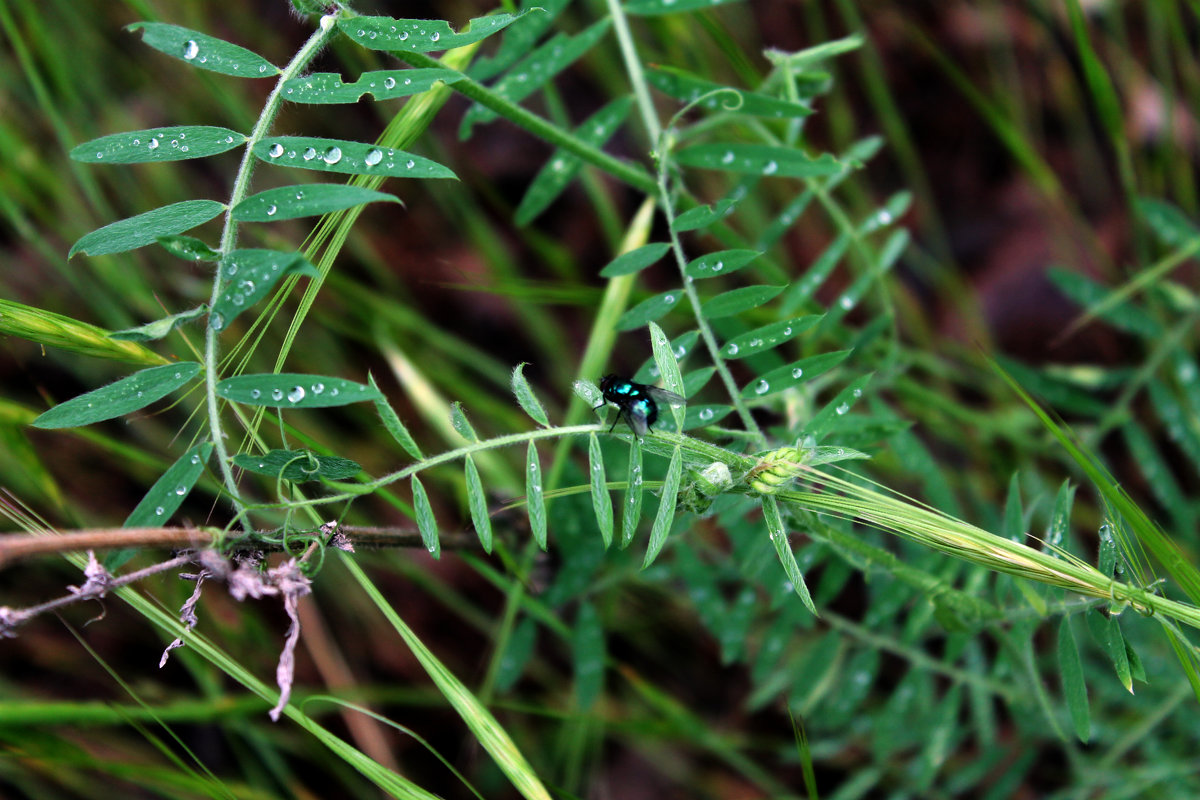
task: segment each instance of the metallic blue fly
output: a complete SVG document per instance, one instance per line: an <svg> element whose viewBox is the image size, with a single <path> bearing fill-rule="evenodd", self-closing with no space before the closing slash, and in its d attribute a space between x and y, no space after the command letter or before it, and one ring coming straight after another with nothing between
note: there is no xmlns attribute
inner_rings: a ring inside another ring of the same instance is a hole
<svg viewBox="0 0 1200 800"><path fill-rule="evenodd" d="M672 404L684 404L687 400L676 393L626 379L609 373L600 381L600 388L605 402L595 408L599 409L609 402L618 408L618 415L610 430L610 434L619 420L624 420L638 437L646 434L658 417L658 407L656 400Z"/></svg>

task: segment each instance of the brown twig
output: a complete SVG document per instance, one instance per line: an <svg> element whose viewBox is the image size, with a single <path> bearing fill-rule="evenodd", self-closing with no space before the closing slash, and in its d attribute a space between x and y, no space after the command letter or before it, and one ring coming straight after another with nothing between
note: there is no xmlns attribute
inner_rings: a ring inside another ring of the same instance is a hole
<svg viewBox="0 0 1200 800"><path fill-rule="evenodd" d="M34 556L67 552L100 551L125 548L144 548L195 549L211 545L219 533L216 529L159 527L141 528L95 529L54 534L11 534L0 536L0 569L17 560ZM355 546L369 548L424 547L418 532L391 527L340 526L339 530L351 538ZM257 534L229 541L235 549L281 550L279 543L258 538L270 536L273 532L263 531ZM480 547L478 539L470 533L442 534L441 545L443 549L476 549Z"/></svg>

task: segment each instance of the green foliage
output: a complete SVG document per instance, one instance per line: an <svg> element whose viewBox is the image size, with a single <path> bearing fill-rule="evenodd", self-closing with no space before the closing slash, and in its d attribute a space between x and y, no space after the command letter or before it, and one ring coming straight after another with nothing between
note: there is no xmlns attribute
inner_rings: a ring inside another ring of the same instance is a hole
<svg viewBox="0 0 1200 800"><path fill-rule="evenodd" d="M746 8L708 0L642 0L575 10L568 24L557 1L466 22L363 17L337 5L308 20L313 33L282 68L242 46L167 23L135 23L142 42L176 60L147 56L145 68L208 70L164 117L208 114L222 125L174 125L103 134L66 151L79 164L130 166L78 179L88 200L70 219L123 215L102 198L151 183L122 207L152 208L79 236L68 257L119 255L123 276L67 277L119 333L43 316L40 329L31 307L0 305L4 331L90 355L156 365L22 419L41 429L87 426L136 413L137 438L110 426L88 439L147 491L125 520L126 529L198 521L224 555L262 546L296 554L320 604L338 617L331 646L370 655L405 645L434 685L404 694L364 665L365 696L395 718L429 705L451 708L492 761L459 778L483 796L549 797L543 782L584 797L608 746L688 749L768 797L797 792L785 715L804 719L799 748L806 786L829 783L832 795L981 796L989 779L993 796L1039 791L1038 752L1067 750L1061 789L1091 795L1122 779L1121 720L1164 709L1139 735L1147 785L1190 773L1184 697L1200 693L1200 661L1191 640L1200 621L1193 490L1200 477L1200 378L1194 349L1195 293L1176 270L1200 251L1195 198L1181 175L1178 204L1153 195L1125 130L1117 72L1078 2L1068 3L1061 40L1070 42L1137 225L1135 270L1114 280L1059 268L1050 279L1082 312L1071 332L1103 322L1130 339L1141 359L1125 368L1032 365L998 354L996 373L937 343L898 272L921 272L941 292L935 230L914 249L898 218L929 201L917 177L911 190L872 191L868 164L885 146L880 136L851 141L852 129L877 127L849 117L841 55L862 48L869 96L904 161L904 124L887 106L873 44L859 35L761 59L734 36ZM284 747L257 728L262 706L237 707L231 722L169 700L154 709L180 722L221 724L238 751L264 763L243 778L264 796L289 791L300 749L347 794L448 795L438 778L405 779L314 723L317 701L300 693L282 711L312 739ZM207 638L204 603L184 605L183 624L127 586L119 594L173 639L199 690L221 700L216 670L271 704L280 696L252 677L280 637L248 608L226 654ZM1074 210L1016 109L963 85L960 69L931 45L937 62L1057 211ZM772 732L733 736L717 727L688 671L709 654L746 694L737 707L771 716ZM687 405L657 398L658 417L642 437L613 422L594 383L608 370L680 395ZM541 167L510 198L463 153L488 151L498 118ZM335 519L351 529L397 528L432 557L327 556ZM396 197L470 256L471 272L422 255ZM470 103L458 130L472 152L427 133L440 106L454 92ZM409 600L384 600L384 584L438 598L429 628L408 628ZM580 73L609 94L585 110L562 100ZM644 194L659 216L626 222L614 190ZM375 141L362 141L362 108L387 118L393 101L405 104ZM276 91L230 95L224 76L274 79ZM597 223L589 251L568 254L576 222ZM364 236L350 231L368 203L383 226ZM453 315L437 311L448 283L467 299ZM307 71L324 51L353 73ZM227 198L174 200L213 185L228 185ZM116 543L105 565L115 571L136 554ZM323 217L304 246L289 245L311 216ZM501 599L455 583L468 570ZM388 379L362 381L360 354ZM36 462L20 435L0 444ZM95 122L120 127L131 114L124 108ZM1073 620L1081 613L1092 637L1076 641ZM314 170L348 183L304 183ZM154 343L155 350L125 350L120 339ZM23 745L52 760L51 741ZM85 387L106 378L80 367ZM846 776L845 752L864 762Z"/></svg>

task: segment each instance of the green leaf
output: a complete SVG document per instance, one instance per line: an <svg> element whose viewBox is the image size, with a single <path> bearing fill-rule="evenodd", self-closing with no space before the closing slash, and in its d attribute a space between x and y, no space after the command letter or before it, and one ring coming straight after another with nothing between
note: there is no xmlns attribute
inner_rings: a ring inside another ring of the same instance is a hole
<svg viewBox="0 0 1200 800"><path fill-rule="evenodd" d="M320 215L372 202L401 202L394 195L357 186L342 184L309 184L274 188L260 192L244 199L233 210L232 215L235 220L246 222L271 222Z"/></svg>
<svg viewBox="0 0 1200 800"><path fill-rule="evenodd" d="M539 457L534 442L529 441L527 451L526 490L526 500L531 529L534 540L544 552L547 548L547 522Z"/></svg>
<svg viewBox="0 0 1200 800"><path fill-rule="evenodd" d="M135 22L125 29L133 31L142 30L144 43L168 55L179 59L198 68L244 78L269 78L279 74L281 70L257 54L237 45L182 27L164 23L150 22Z"/></svg>
<svg viewBox="0 0 1200 800"><path fill-rule="evenodd" d="M633 15L650 16L708 9L716 6L739 1L737 0L629 0L624 6L625 13Z"/></svg>
<svg viewBox="0 0 1200 800"><path fill-rule="evenodd" d="M1025 538L1022 503L1020 492L1019 473L1015 471L1010 479L1004 512L1002 527L1002 535L1012 541L1017 542L1023 542Z"/></svg>
<svg viewBox="0 0 1200 800"><path fill-rule="evenodd" d="M659 261L670 248L670 243L651 243L623 254L612 261L600 271L599 276L607 278L611 278L635 273Z"/></svg>
<svg viewBox="0 0 1200 800"><path fill-rule="evenodd" d="M717 221L731 215L736 208L737 201L730 199L725 199L713 204L690 209L678 215L673 222L672 228L677 232L684 232L706 228Z"/></svg>
<svg viewBox="0 0 1200 800"><path fill-rule="evenodd" d="M369 375L369 384L379 395L374 401L375 406L387 431L404 450L416 460L423 460L424 457L419 447L412 436L378 387L373 377Z"/></svg>
<svg viewBox="0 0 1200 800"><path fill-rule="evenodd" d="M163 525L174 515L202 475L213 448L212 443L206 442L192 447L164 472L143 497L123 523L123 528L139 528ZM105 567L110 571L114 571L130 560L137 552L139 548L127 548L111 552L104 560Z"/></svg>
<svg viewBox="0 0 1200 800"><path fill-rule="evenodd" d="M1044 549L1054 552L1053 548L1063 548L1067 533L1070 529L1070 517L1074 499L1075 489L1071 484L1070 479L1066 479L1060 487L1045 538Z"/></svg>
<svg viewBox="0 0 1200 800"><path fill-rule="evenodd" d="M1084 673L1075 638L1071 629L1070 616L1064 615L1060 621L1058 640L1058 661L1064 694L1076 734L1080 741L1086 744L1090 737L1090 714Z"/></svg>
<svg viewBox="0 0 1200 800"><path fill-rule="evenodd" d="M189 382L201 371L201 364L194 362L180 362L145 369L105 386L61 403L38 416L32 423L34 427L49 429L82 426L128 414L148 406Z"/></svg>
<svg viewBox="0 0 1200 800"><path fill-rule="evenodd" d="M289 253L265 249L246 249L233 251L221 261L219 269L224 286L212 310L208 323L216 331L224 330L241 312L246 310L265 297L279 280L289 275L305 275L312 278L320 278L320 272L299 252Z"/></svg>
<svg viewBox="0 0 1200 800"><path fill-rule="evenodd" d="M302 408L335 407L363 401L374 401L380 399L381 395L377 388L336 377L289 373L265 373L236 376L222 380L216 385L216 392L220 397L247 405L271 407Z"/></svg>
<svg viewBox="0 0 1200 800"><path fill-rule="evenodd" d="M464 79L465 75L454 70L438 68L383 70L362 73L356 81L343 82L340 73L315 73L289 80L284 84L283 97L290 102L313 104L341 104L358 102L365 94L370 94L375 102L409 96L430 90L438 82L452 84Z"/></svg>
<svg viewBox="0 0 1200 800"><path fill-rule="evenodd" d="M590 408L597 409L605 404L602 394L596 385L590 381L581 379L573 382L573 390L577 397L584 401Z"/></svg>
<svg viewBox="0 0 1200 800"><path fill-rule="evenodd" d="M532 657L535 649L537 637L537 625L532 619L524 618L515 627L498 661L495 676L495 688L502 693L509 691L518 681Z"/></svg>
<svg viewBox="0 0 1200 800"><path fill-rule="evenodd" d="M859 224L858 231L862 237L892 224L907 212L912 202L912 193L907 191L901 191L894 194L885 202L884 206L876 210Z"/></svg>
<svg viewBox="0 0 1200 800"><path fill-rule="evenodd" d="M244 453L234 456L233 461L236 466L249 472L270 477L281 477L285 480L296 482L319 480L343 480L353 477L362 471L362 467L352 460L330 455L319 455L307 450L296 451L280 449L276 449L261 455Z"/></svg>
<svg viewBox="0 0 1200 800"><path fill-rule="evenodd" d="M709 381L716 372L716 367L704 367L691 371L682 377L683 385L683 391L678 393L685 397L691 397L701 390Z"/></svg>
<svg viewBox="0 0 1200 800"><path fill-rule="evenodd" d="M267 163L333 173L425 179L456 179L454 173L448 168L434 161L408 152L366 143L324 138L292 136L272 136L257 142L253 148L254 155Z"/></svg>
<svg viewBox="0 0 1200 800"><path fill-rule="evenodd" d="M738 143L711 143L691 146L676 153L677 162L684 166L774 177L812 177L835 174L843 168L843 164L828 153L814 159L801 150L779 146Z"/></svg>
<svg viewBox="0 0 1200 800"><path fill-rule="evenodd" d="M684 271L687 276L697 279L729 274L742 268L762 254L755 250L734 249L714 252L693 260L687 264Z"/></svg>
<svg viewBox="0 0 1200 800"><path fill-rule="evenodd" d="M781 301L780 307L784 313L792 313L812 298L817 290L822 286L839 262L852 239L848 233L842 233L833 241L809 268L799 280L793 282Z"/></svg>
<svg viewBox="0 0 1200 800"><path fill-rule="evenodd" d="M512 388L519 404L532 419L543 427L549 427L549 421L545 410L523 373L523 368L527 362L523 362L513 369L511 378Z"/></svg>
<svg viewBox="0 0 1200 800"><path fill-rule="evenodd" d="M572 651L575 670L577 704L581 711L587 711L603 691L605 659L606 659L604 630L599 616L593 604L585 601L580 604L575 620L572 642Z"/></svg>
<svg viewBox="0 0 1200 800"><path fill-rule="evenodd" d="M806 437L811 436L814 441L819 441L831 430L839 419L844 417L862 396L863 390L872 378L872 373L858 378L853 381L815 414L804 427L804 433Z"/></svg>
<svg viewBox="0 0 1200 800"><path fill-rule="evenodd" d="M591 49L607 31L612 21L606 18L598 21L578 34L572 35L558 33L510 68L490 87L493 94L512 103L518 103L544 86L555 76L567 68ZM498 117L497 112L476 103L464 114L459 130L460 138L467 138L473 125L492 121Z"/></svg>
<svg viewBox="0 0 1200 800"><path fill-rule="evenodd" d="M671 341L671 350L677 361L681 362L689 355L699 338L699 330L691 330L678 336ZM653 355L640 366L633 378L634 381L651 384L657 383L661 377L661 371Z"/></svg>
<svg viewBox="0 0 1200 800"><path fill-rule="evenodd" d="M771 371L744 387L741 392L741 396L746 399L762 397L797 386L822 374L843 361L853 351L843 350L820 354L799 360L782 368Z"/></svg>
<svg viewBox="0 0 1200 800"><path fill-rule="evenodd" d="M211 248L208 244L197 238L183 235L160 236L155 241L169 253L186 261L194 262L203 261L213 262L219 260L221 253Z"/></svg>
<svg viewBox="0 0 1200 800"><path fill-rule="evenodd" d="M1135 207L1142 218L1162 243L1170 247L1182 247L1200 238L1200 228L1178 208L1167 202L1153 198L1143 197L1136 200Z"/></svg>
<svg viewBox="0 0 1200 800"><path fill-rule="evenodd" d="M174 126L119 133L98 138L84 143L72 149L69 154L71 159L84 163L119 164L171 161L200 158L225 152L244 144L248 137L231 129L209 126Z"/></svg>
<svg viewBox="0 0 1200 800"><path fill-rule="evenodd" d="M479 41L501 30L524 15L500 14L472 19L462 32L455 32L446 21L421 19L399 19L382 16L360 16L338 19L338 26L343 34L365 48L394 52L431 52L457 48Z"/></svg>
<svg viewBox="0 0 1200 800"><path fill-rule="evenodd" d="M826 42L795 52L789 52L778 50L769 50L763 55L774 64L782 66L790 70L801 71L812 65L832 57L856 50L862 46L864 38L860 32L846 37Z"/></svg>
<svg viewBox="0 0 1200 800"><path fill-rule="evenodd" d="M493 535L487 505L487 501L478 470L472 457L469 453L465 458L464 465L468 504L472 521L483 549L489 555L492 551L492 541Z"/></svg>
<svg viewBox="0 0 1200 800"><path fill-rule="evenodd" d="M427 551L436 559L440 559L440 541L436 521L426 491L415 473L411 478L413 498L413 505L420 534Z"/></svg>
<svg viewBox="0 0 1200 800"><path fill-rule="evenodd" d="M1142 308L1128 301L1111 304L1116 294L1107 287L1079 273L1061 268L1053 267L1046 273L1057 288L1085 309L1088 314L1093 314L1123 331L1149 339L1155 339L1163 335L1163 326Z"/></svg>
<svg viewBox="0 0 1200 800"><path fill-rule="evenodd" d="M623 550L631 543L635 535L639 520L643 497L642 458L641 443L639 437L631 437L628 467L628 486L622 504L622 533L620 546Z"/></svg>
<svg viewBox="0 0 1200 800"><path fill-rule="evenodd" d="M162 339L176 328L205 314L208 309L203 304L187 311L182 312L136 327L108 333L109 338L124 341L135 341L142 342Z"/></svg>
<svg viewBox="0 0 1200 800"><path fill-rule="evenodd" d="M675 355L673 344L658 325L652 322L649 326L653 355L666 389L682 396L687 396L684 384Z"/></svg>
<svg viewBox="0 0 1200 800"><path fill-rule="evenodd" d="M790 340L811 327L821 319L823 315L808 315L786 320L758 328L733 338L721 348L720 353L725 359L738 359L756 355L774 348Z"/></svg>
<svg viewBox="0 0 1200 800"><path fill-rule="evenodd" d="M514 213L514 220L519 225L526 225L538 216L559 196L578 173L583 164L583 159L559 147L534 178ZM626 118L632 105L632 97L624 96L615 100L599 110L573 131L575 138L588 145L599 148L613 135Z"/></svg>
<svg viewBox="0 0 1200 800"><path fill-rule="evenodd" d="M155 243L159 237L181 233L210 220L223 212L226 207L223 203L210 200L193 200L175 203L106 225L83 236L71 247L68 259L81 252L91 256L124 252Z"/></svg>
<svg viewBox="0 0 1200 800"><path fill-rule="evenodd" d="M659 507L652 528L643 565L643 570L654 561L665 544L676 514L676 505L682 473L682 450L677 444L674 449L660 496Z"/></svg>
<svg viewBox="0 0 1200 800"><path fill-rule="evenodd" d="M734 410L731 406L719 404L710 404L708 405L689 405L686 410L685 419L681 430L685 431L703 427L716 423Z"/></svg>
<svg viewBox="0 0 1200 800"><path fill-rule="evenodd" d="M702 78L686 71L670 66L651 65L645 76L649 84L665 94L683 102L691 102L706 94L713 94L699 105L705 109L730 111L736 114L784 119L802 118L813 113L812 109L805 105L749 91L726 86Z"/></svg>
<svg viewBox="0 0 1200 800"><path fill-rule="evenodd" d="M468 442L478 442L479 438L465 413L460 402L456 401L451 404L450 410L452 427Z"/></svg>
<svg viewBox="0 0 1200 800"><path fill-rule="evenodd" d="M642 327L652 321L659 319L670 311L682 296L682 290L675 290L656 295L642 302L625 312L617 321L615 327L617 331L628 331Z"/></svg>
<svg viewBox="0 0 1200 800"><path fill-rule="evenodd" d="M611 546L613 535L613 515L611 499L608 493L604 464L598 438L595 433L590 433L589 438L589 453L590 483L592 504L595 518L606 550Z"/></svg>
<svg viewBox="0 0 1200 800"><path fill-rule="evenodd" d="M559 16L571 0L523 0L520 4L522 11L537 10L536 14L524 14L502 33L500 44L494 55L474 58L467 73L472 79L481 82L486 81L513 65L532 50L537 42Z"/></svg>
<svg viewBox="0 0 1200 800"><path fill-rule="evenodd" d="M770 538L790 584L791 589L795 591L807 609L815 616L819 615L794 555L791 549L787 531L780 515L776 499L772 496L763 496L763 512Z"/></svg>
<svg viewBox="0 0 1200 800"><path fill-rule="evenodd" d="M779 286L760 285L738 288L718 295L703 303L701 310L702 315L708 319L713 319L735 315L767 303L783 291L787 285Z"/></svg>

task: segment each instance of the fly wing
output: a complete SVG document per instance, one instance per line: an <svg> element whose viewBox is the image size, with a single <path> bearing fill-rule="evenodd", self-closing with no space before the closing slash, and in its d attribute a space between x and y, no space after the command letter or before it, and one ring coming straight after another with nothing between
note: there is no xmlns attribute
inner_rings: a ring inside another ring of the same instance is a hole
<svg viewBox="0 0 1200 800"><path fill-rule="evenodd" d="M634 413L622 408L620 415L639 438L646 435L649 430L646 419L642 414Z"/></svg>
<svg viewBox="0 0 1200 800"><path fill-rule="evenodd" d="M646 386L644 390L653 398L669 404L679 406L686 405L687 401L684 397L671 391L652 386Z"/></svg>

